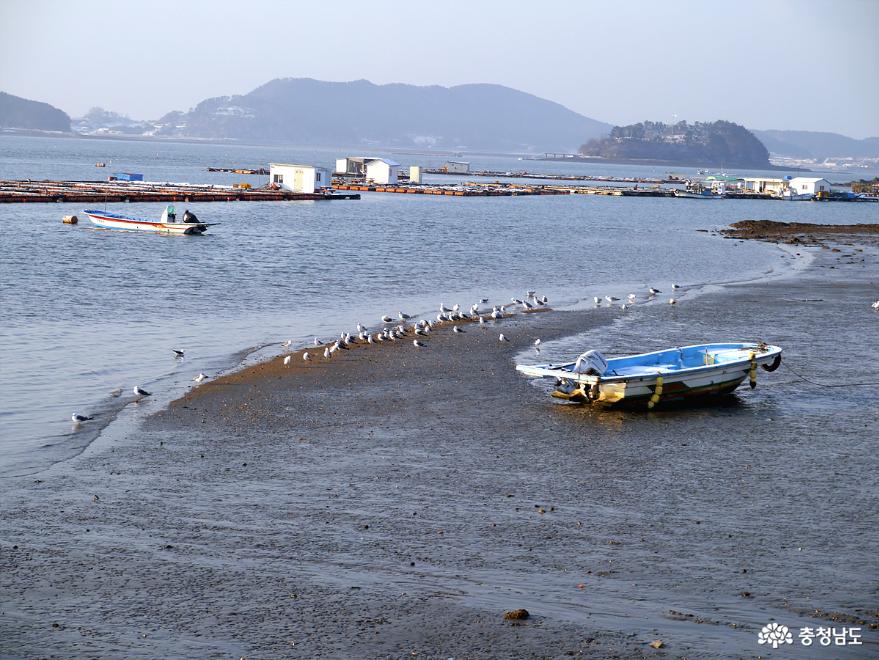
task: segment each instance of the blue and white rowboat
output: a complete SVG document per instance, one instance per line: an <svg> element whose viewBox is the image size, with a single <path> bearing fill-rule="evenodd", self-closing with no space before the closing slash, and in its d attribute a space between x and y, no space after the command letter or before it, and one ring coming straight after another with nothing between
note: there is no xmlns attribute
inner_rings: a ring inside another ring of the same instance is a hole
<svg viewBox="0 0 879 660"><path fill-rule="evenodd" d="M677 348L605 360L596 350L582 354L575 362L563 364L519 365L515 368L526 376L555 378L557 388L551 395L570 401L614 405L645 405L650 409L659 403L677 402L733 392L747 377L752 387L756 387L757 367L761 366L767 371L774 371L780 365L782 348L761 343L712 343Z"/></svg>
<svg viewBox="0 0 879 660"><path fill-rule="evenodd" d="M99 210L84 210L83 213L87 215L92 223L100 228L141 231L147 231L172 234L197 235L203 234L211 224L199 222L195 216L187 211L183 219L192 218L187 222L177 222L173 207L168 207L163 212L161 220L157 222Z"/></svg>

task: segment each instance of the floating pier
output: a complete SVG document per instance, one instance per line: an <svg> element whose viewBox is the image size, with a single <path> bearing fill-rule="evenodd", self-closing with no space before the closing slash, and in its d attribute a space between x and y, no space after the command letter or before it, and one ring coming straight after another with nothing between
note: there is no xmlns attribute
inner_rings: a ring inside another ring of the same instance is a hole
<svg viewBox="0 0 879 660"><path fill-rule="evenodd" d="M318 201L348 199L360 199L360 194L312 193L296 193L284 190L264 188L240 188L231 186L179 183L112 181L60 181L0 180L0 203L48 203L159 202L165 203L176 202L289 201Z"/></svg>
<svg viewBox="0 0 879 660"><path fill-rule="evenodd" d="M682 184L683 180L674 176L663 178L621 177L593 175L558 174L529 172L524 170L518 171L505 171L479 170L467 172L464 176L499 178L520 178L556 181L578 181L637 184ZM425 168L422 173L455 176L462 176L462 174L447 171L441 168Z"/></svg>
<svg viewBox="0 0 879 660"><path fill-rule="evenodd" d="M470 183L452 186L416 184L374 184L339 181L333 182L333 189L338 190L407 194L420 194L465 197L548 195L561 195L570 194L567 190L546 186L529 186L518 184L490 184Z"/></svg>

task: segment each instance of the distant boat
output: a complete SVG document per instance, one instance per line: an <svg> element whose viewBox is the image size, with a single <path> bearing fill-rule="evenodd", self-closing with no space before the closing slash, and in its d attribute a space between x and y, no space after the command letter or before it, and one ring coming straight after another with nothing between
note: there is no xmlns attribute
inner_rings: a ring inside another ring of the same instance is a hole
<svg viewBox="0 0 879 660"><path fill-rule="evenodd" d="M95 162L95 167L100 168L106 167L106 163L102 162L97 162L96 164Z"/></svg>
<svg viewBox="0 0 879 660"><path fill-rule="evenodd" d="M747 377L755 387L758 365L769 371L777 369L781 362L782 348L761 343L712 343L682 347L606 360L596 350L582 354L575 362L558 365L520 365L515 368L526 376L554 378L557 386L551 396L571 401L615 405L640 404L652 408L658 403L677 402L733 392Z"/></svg>
<svg viewBox="0 0 879 660"><path fill-rule="evenodd" d="M710 189L694 190L682 190L674 189L674 197L696 199L723 199L722 195L714 194Z"/></svg>
<svg viewBox="0 0 879 660"><path fill-rule="evenodd" d="M781 198L787 201L810 201L813 199L813 195L809 193L797 193L788 188L783 191L781 195Z"/></svg>
<svg viewBox="0 0 879 660"><path fill-rule="evenodd" d="M107 229L131 230L136 231L148 231L160 233L192 235L201 235L212 225L200 222L194 214L188 211L184 213L183 222L176 222L176 214L173 206L169 206L163 211L160 221L152 221L99 210L87 210L83 211L94 225Z"/></svg>

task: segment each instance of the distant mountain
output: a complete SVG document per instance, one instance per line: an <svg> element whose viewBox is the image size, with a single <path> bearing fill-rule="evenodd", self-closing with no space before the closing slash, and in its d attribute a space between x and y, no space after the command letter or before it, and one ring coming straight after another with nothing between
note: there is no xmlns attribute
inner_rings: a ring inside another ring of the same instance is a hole
<svg viewBox="0 0 879 660"><path fill-rule="evenodd" d="M64 112L46 103L30 100L0 91L0 127L21 129L70 132L71 128L71 121L69 116Z"/></svg>
<svg viewBox="0 0 879 660"><path fill-rule="evenodd" d="M593 139L581 146L580 152L583 156L611 160L637 161L667 164L759 168L770 168L768 150L752 133L742 126L726 121L688 123L684 121L671 125L658 122L646 121L638 124L614 127L607 138Z"/></svg>
<svg viewBox="0 0 879 660"><path fill-rule="evenodd" d="M86 135L148 135L155 130L154 122L134 120L126 116L98 107L94 107L83 117L72 119L73 131Z"/></svg>
<svg viewBox="0 0 879 660"><path fill-rule="evenodd" d="M864 158L879 158L879 137L872 137L858 140L840 134L824 132L777 130L755 130L754 133L774 155L805 159L812 158L822 161L828 158L841 157Z"/></svg>
<svg viewBox="0 0 879 660"><path fill-rule="evenodd" d="M247 94L207 99L188 112L173 112L158 120L157 136L240 140L249 142L323 145L360 144L367 148L371 146L513 151L572 151L583 139L607 134L610 125L579 115L559 104L503 86L490 84L472 84L450 87L397 84L377 85L365 80L341 83L289 78L273 80Z"/></svg>

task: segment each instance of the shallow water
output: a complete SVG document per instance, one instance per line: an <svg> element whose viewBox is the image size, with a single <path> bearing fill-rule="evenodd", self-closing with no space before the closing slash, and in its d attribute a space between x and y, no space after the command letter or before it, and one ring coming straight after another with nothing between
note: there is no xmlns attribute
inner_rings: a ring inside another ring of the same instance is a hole
<svg viewBox="0 0 879 660"><path fill-rule="evenodd" d="M0 474L25 472L78 452L115 410L129 402L133 384L154 388L160 401L180 392L200 370L212 375L238 362L244 349L289 339L302 344L314 335L331 336L358 323L375 324L383 313L430 313L442 302L469 305L484 296L500 303L531 288L547 294L555 305L574 306L601 295L679 282L688 285L750 278L779 271L787 262L772 245L723 240L695 230L717 228L747 217L846 223L876 221L876 205L812 204L727 200L722 202L582 196L460 199L366 193L360 201L191 204L202 220L221 223L204 237L172 237L108 231L60 224L62 215L82 213L76 204L0 205L3 227L0 272L0 399L2 406ZM0 178L98 179L116 170L144 172L147 179L223 183L240 180L263 183L263 178L207 173L207 165L259 166L273 160L327 164L350 150L316 150L112 141L4 137L0 139ZM486 157L472 159L474 168L573 171L572 165ZM108 204L109 210L147 217L159 216L159 204ZM607 166L600 173L636 176L660 176L666 168ZM73 430L70 420L73 411L99 415L95 422ZM436 166L443 158L397 155L397 160ZM170 349L184 348L187 357L175 361ZM116 400L108 395L118 387L125 393ZM107 169L94 169L98 160L109 161Z"/></svg>

